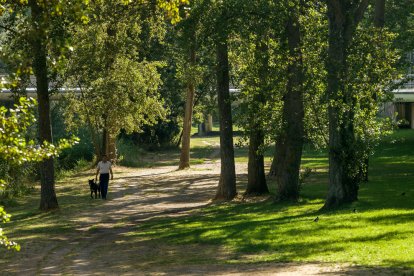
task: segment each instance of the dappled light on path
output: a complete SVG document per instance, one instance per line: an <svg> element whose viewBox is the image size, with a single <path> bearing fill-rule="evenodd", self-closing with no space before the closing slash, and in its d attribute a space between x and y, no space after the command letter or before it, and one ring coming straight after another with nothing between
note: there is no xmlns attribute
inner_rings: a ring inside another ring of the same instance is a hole
<svg viewBox="0 0 414 276"><path fill-rule="evenodd" d="M214 195L218 184L220 169L220 162L210 162L179 172L172 166L141 169L115 167L115 178L110 184L108 200L90 199L87 183L93 172L81 173L57 184L61 210L50 213L40 213L33 204L33 211L16 212L16 231L20 236L16 238L23 245L20 253L10 253L0 261L3 273L8 275L211 275L395 275L396 271L403 273L410 270L380 267L362 267L345 264L337 265L333 262L297 262L298 257L305 259L314 256L326 256L345 253L345 244L374 243L378 242L385 243L391 239L409 239L410 231L395 230L349 235L347 229L358 229L361 225L351 223L359 218L369 224L387 225L414 220L412 210L395 210L395 216L391 216L392 209L386 214L360 217L359 213L348 214L341 212L335 215L318 213L324 190L326 171L315 171L304 187L305 197L302 204L270 205L267 197L245 199L239 196L234 203L217 205L211 199ZM247 165L237 163L238 185L239 193L245 189ZM341 217L346 216L350 221L345 228ZM334 242L336 235L342 235L343 241ZM317 225L312 220L317 216L321 218ZM413 264L404 263L400 266L412 266ZM37 198L30 199L37 204ZM256 205L257 200L265 202ZM391 259L389 264L396 265Z"/></svg>

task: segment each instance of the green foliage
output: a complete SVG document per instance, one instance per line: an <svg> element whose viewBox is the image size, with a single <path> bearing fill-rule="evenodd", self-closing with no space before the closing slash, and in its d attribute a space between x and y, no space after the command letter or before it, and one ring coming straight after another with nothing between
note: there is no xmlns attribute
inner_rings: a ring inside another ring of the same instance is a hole
<svg viewBox="0 0 414 276"><path fill-rule="evenodd" d="M318 8L310 6L300 15L300 23L302 27L302 53L304 72L306 81L304 85L304 98L305 116L304 120L305 136L305 141L312 144L317 148L323 148L327 147L328 133L327 103L325 94L326 88L326 81L327 73L324 67L328 49L328 23L325 14L326 10L324 6Z"/></svg>
<svg viewBox="0 0 414 276"><path fill-rule="evenodd" d="M65 139L61 139L57 145L50 144L46 142L38 146L34 140L27 141L24 133L28 126L29 126L33 123L35 119L31 110L37 102L33 99L29 99L21 98L19 105L15 105L15 109L8 110L2 106L0 108L0 152L3 158L10 160L15 163L20 164L27 162L36 162L52 156L56 156L62 149L70 147L78 141L74 136L71 140Z"/></svg>
<svg viewBox="0 0 414 276"><path fill-rule="evenodd" d="M162 62L146 60L145 42L151 43L154 38L154 33L147 33L148 29L155 28L158 35L158 39L162 39L162 26L159 22L162 18L157 17L156 10L153 17L143 14L145 9L131 4L127 9L117 3L103 1L92 4L95 15L85 26L73 25L71 35L77 38L73 45L73 51L65 74L68 79L68 85L80 87L81 96L73 95L68 95L65 113L65 122L69 129L73 130L85 124L96 138L105 128L114 138L122 128L126 133L141 132L145 125L154 125L160 120L165 119L168 113L158 91L162 83L160 71L166 64ZM94 142L96 152L99 152L99 143ZM113 14L114 10L118 11L114 18ZM138 15L130 11L136 11Z"/></svg>
<svg viewBox="0 0 414 276"><path fill-rule="evenodd" d="M58 158L55 159L57 163L57 170L73 170L77 167L80 167L79 164L80 161L88 162L92 162L94 157L93 145L92 145L90 136L85 128L81 128L79 133L75 134L79 137L79 143L70 148L64 150L59 154Z"/></svg>
<svg viewBox="0 0 414 276"><path fill-rule="evenodd" d="M401 58L398 64L399 69L404 73L406 73L407 65L405 58L406 53L413 50L414 40L414 6L411 0L390 0L386 1L385 16L385 25L389 31L398 35L394 38L392 43L396 49L400 52Z"/></svg>
<svg viewBox="0 0 414 276"><path fill-rule="evenodd" d="M19 196L24 195L33 190L34 183L33 180L38 180L34 176L38 175L37 169L35 163L17 164L4 159L0 159L0 178L6 181L7 185L4 190L0 191L0 200L9 200L15 197Z"/></svg>
<svg viewBox="0 0 414 276"><path fill-rule="evenodd" d="M157 2L158 6L166 12L167 16L171 18L171 23L173 24L178 23L181 19L180 15L179 8L180 5L189 4L190 0L167 0L169 1L162 0L158 0Z"/></svg>
<svg viewBox="0 0 414 276"><path fill-rule="evenodd" d="M286 14L286 2L276 3L269 1L263 1L256 6L251 6L246 15L252 17L251 21L243 22L243 26L231 41L232 49L230 55L232 63L232 71L236 80L241 89L240 104L236 117L236 123L247 130L261 123L265 131L268 143L274 142L282 127L281 122L282 98L286 92L287 78L288 73L287 69L290 62L286 40L281 33L285 26ZM324 8L310 5L302 10L300 17L302 45L301 50L305 77L304 90L305 122L305 140L319 148L326 146L327 128L327 103L325 99L326 79L326 71L324 67L324 61L326 57L327 45L327 20L324 13ZM257 99L258 95L265 98L264 103L258 103ZM260 19L256 18L257 14L267 14Z"/></svg>
<svg viewBox="0 0 414 276"><path fill-rule="evenodd" d="M3 246L7 248L8 249L14 249L18 251L20 250L20 245L12 241L11 241L4 235L3 230L0 226L0 246ZM0 206L0 218L2 223L5 223L9 221L11 216L12 215L7 214L3 206ZM2 189L5 185L5 184L1 179L0 181L0 189Z"/></svg>
<svg viewBox="0 0 414 276"><path fill-rule="evenodd" d="M364 162L373 154L374 147L378 142L381 136L387 134L391 131L393 126L390 118L378 118L379 106L390 99L388 88L398 76L396 69L396 63L399 58L393 46L393 40L396 36L385 29L381 30L366 27L364 28L359 28L354 38L349 51L348 61L347 78L344 82L343 96L341 100L331 101L330 104L339 107L340 113L340 120L342 124L350 124L349 120L352 120L354 135L356 139L352 146L355 152L354 160L348 165L349 169L357 180L362 170L366 170ZM352 118L346 117L352 114Z"/></svg>
<svg viewBox="0 0 414 276"><path fill-rule="evenodd" d="M239 5L244 7L245 9L236 14L239 21L239 25L234 27L230 41L231 50L229 56L232 66L231 68L237 88L241 88L241 92L238 96L237 102L239 103L235 116L235 121L237 125L245 130L246 136L252 131L264 131L266 139L270 142L274 141L280 129L282 104L281 100L286 82L286 78L283 73L286 69L286 63L283 46L281 44L280 31L283 27L283 21L284 15L280 13L282 4L272 1L262 0L246 7L246 2L240 1ZM240 20L244 17L250 20Z"/></svg>
<svg viewBox="0 0 414 276"><path fill-rule="evenodd" d="M62 151L59 155L59 157L54 159L58 176L61 172L59 171L72 170L79 166L78 165L78 160L83 160L91 162L94 157L94 151L92 138L88 128L85 126L79 126L76 131L68 133L67 131L67 127L65 123L64 112L66 108L66 102L62 100L52 102L51 116L53 133L53 141L68 137L68 135L74 135L79 138L79 142L75 145Z"/></svg>
<svg viewBox="0 0 414 276"><path fill-rule="evenodd" d="M25 136L25 132L30 125L32 125L35 120L32 109L36 105L36 101L33 99L20 98L19 104L13 109L8 110L3 106L0 107L0 153L3 159L15 164L20 165L27 162L37 162L57 155L64 149L72 146L77 143L78 139L74 137L70 139L62 139L55 145L45 142L41 145L36 144L35 140L27 140ZM19 245L8 240L8 239L3 233L2 228L0 228L0 245L4 245L8 248L12 248L18 250L20 249ZM0 213L3 223L7 222L10 217L5 212L3 207L0 208ZM3 190L7 187L5 181L0 179L0 190Z"/></svg>

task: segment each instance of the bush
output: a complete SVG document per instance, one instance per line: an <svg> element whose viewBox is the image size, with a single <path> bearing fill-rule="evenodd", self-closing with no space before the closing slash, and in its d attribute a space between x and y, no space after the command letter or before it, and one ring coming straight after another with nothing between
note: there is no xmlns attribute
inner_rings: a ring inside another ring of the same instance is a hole
<svg viewBox="0 0 414 276"><path fill-rule="evenodd" d="M119 158L119 164L123 166L132 167L141 167L145 164L142 158L145 154L145 150L144 150L136 145L131 141L129 140L119 139L117 142L117 146Z"/></svg>
<svg viewBox="0 0 414 276"><path fill-rule="evenodd" d="M78 160L85 160L91 162L94 157L94 150L92 141L91 136L89 130L86 126L80 126L75 133L68 133L63 117L65 105L65 101L58 101L53 103L52 114L52 119L53 137L54 141L74 135L80 138L79 143L70 148L67 149L60 153L59 157L55 159L56 164L57 174L60 174L60 170L73 170L78 164Z"/></svg>
<svg viewBox="0 0 414 276"><path fill-rule="evenodd" d="M121 132L119 136L120 140L129 141L136 145L138 145L142 148L151 151L162 148L168 148L166 147L176 146L180 133L181 129L179 126L178 122L171 119L172 120L159 122L155 125L151 126L143 126L143 133L138 133L126 134L125 132Z"/></svg>
<svg viewBox="0 0 414 276"><path fill-rule="evenodd" d="M63 151L56 160L57 164L57 170L72 170L78 166L79 162L92 162L94 158L94 149L90 137L87 132L83 131L78 133L77 135L80 139L79 143L71 148Z"/></svg>
<svg viewBox="0 0 414 276"><path fill-rule="evenodd" d="M1 191L0 197L3 199L9 199L26 194L33 190L34 186L34 180L38 180L37 173L37 168L35 164L29 163L23 165L19 165L13 164L3 159L0 159L0 179L5 180L8 184L5 189Z"/></svg>

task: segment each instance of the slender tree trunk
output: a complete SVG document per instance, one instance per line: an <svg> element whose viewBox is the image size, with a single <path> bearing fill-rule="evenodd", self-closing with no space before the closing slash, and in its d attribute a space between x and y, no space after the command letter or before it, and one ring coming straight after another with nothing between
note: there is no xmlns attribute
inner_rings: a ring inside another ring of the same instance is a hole
<svg viewBox="0 0 414 276"><path fill-rule="evenodd" d="M278 200L297 200L299 196L299 175L303 146L304 120L303 89L304 78L301 45L299 15L297 8L290 8L289 17L287 23L285 32L287 37L289 50L288 79L286 93L284 97L284 104L282 114L282 131L276 142L276 176L278 196Z"/></svg>
<svg viewBox="0 0 414 276"><path fill-rule="evenodd" d="M260 116L253 115L250 111L251 116L250 120L251 124L250 128L249 143L248 175L248 181L245 195L261 195L269 192L266 181L264 165L264 157L261 151L264 144L264 133L262 123ZM265 95L268 90L268 77L269 73L268 68L269 64L268 53L267 54L268 48L262 36L257 44L256 60L262 64L259 70L259 81L258 85L260 90L255 93L251 104L253 109L257 110L257 107L266 103L266 99Z"/></svg>
<svg viewBox="0 0 414 276"><path fill-rule="evenodd" d="M108 36L104 43L104 46L107 52L114 53L108 57L105 61L105 69L102 73L102 75L108 75L112 69L114 63L116 59L118 52L114 42L117 32L116 26L112 22L106 26L106 32ZM101 155L99 157L99 161L102 157L102 155L106 155L109 159L109 143L110 127L108 123L110 114L109 109L106 109L106 113L103 115L103 119L104 123L103 123L101 151ZM109 103L104 103L107 104Z"/></svg>
<svg viewBox="0 0 414 276"><path fill-rule="evenodd" d="M194 80L190 80L187 85L187 93L186 100L185 113L183 125L181 154L180 157L179 170L185 169L190 167L190 146L191 134L192 116L194 103L195 91L195 85ZM189 60L190 66L194 66L196 63L195 42L195 38L194 33L191 38L189 56Z"/></svg>
<svg viewBox="0 0 414 276"><path fill-rule="evenodd" d="M108 155L108 131L106 125L103 129L102 136L102 143L101 156L104 155Z"/></svg>
<svg viewBox="0 0 414 276"><path fill-rule="evenodd" d="M236 180L234 156L233 137L232 123L231 102L229 91L229 69L228 52L227 31L227 27L224 23L221 27L222 28L222 32L216 42L217 68L216 66L219 115L220 127L220 145L221 167L221 171L219 183L215 199L219 199L232 200L236 195ZM227 14L223 13L225 18Z"/></svg>
<svg viewBox="0 0 414 276"><path fill-rule="evenodd" d="M33 24L35 26L36 35L32 38L33 62L33 67L36 80L36 85L38 101L39 125L39 131L40 141L52 143L52 133L50 113L49 85L47 65L47 55L45 34L41 28L43 18L43 12L35 0L30 2ZM55 188L54 164L53 157L40 162L41 190L40 209L45 211L58 208L59 207L56 195Z"/></svg>
<svg viewBox="0 0 414 276"><path fill-rule="evenodd" d="M115 134L109 132L108 135L108 155L109 161L110 159L113 164L117 161L117 157L116 152L117 152L116 145L116 135L113 135Z"/></svg>
<svg viewBox="0 0 414 276"><path fill-rule="evenodd" d="M358 200L358 192L360 180L359 168L356 159L357 154L356 141L354 130L354 117L353 108L355 105L355 99L350 90L346 88L347 72L348 68L347 61L347 52L356 28L364 13L368 5L368 0L363 0L352 5L347 1L332 0L328 2L329 36L329 45L327 66L328 78L327 94L331 103L341 103L349 108L345 111L341 111L341 106L332 104L328 106L329 129L329 188L327 198L325 202L324 208L330 208ZM353 9L353 6L358 8Z"/></svg>
<svg viewBox="0 0 414 276"><path fill-rule="evenodd" d="M375 27L379 28L383 28L385 24L385 0L376 0L375 6L374 25Z"/></svg>
<svg viewBox="0 0 414 276"><path fill-rule="evenodd" d="M183 124L183 130L181 140L181 152L180 157L179 170L185 169L190 167L190 151L191 129L192 123L193 103L194 99L195 89L193 84L187 84L187 92L185 108L185 114Z"/></svg>
<svg viewBox="0 0 414 276"><path fill-rule="evenodd" d="M99 134L97 130L96 133L92 125L89 126L89 127L91 134L94 147L96 158L95 163L96 161L96 165L101 159L101 147L98 136Z"/></svg>
<svg viewBox="0 0 414 276"><path fill-rule="evenodd" d="M93 144L94 146L95 154L97 158L97 160L100 160L101 158L100 149L101 149L99 141L97 134L98 131L96 131L92 123L92 121L90 111L86 103L85 95L82 87L79 81L78 84L78 85L80 88L81 97L84 108L86 111L87 116L86 117Z"/></svg>

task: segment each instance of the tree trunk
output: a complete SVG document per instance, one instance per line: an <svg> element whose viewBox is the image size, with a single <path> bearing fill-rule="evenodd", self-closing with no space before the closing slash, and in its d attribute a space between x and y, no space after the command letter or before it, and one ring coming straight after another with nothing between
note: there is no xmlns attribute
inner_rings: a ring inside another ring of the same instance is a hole
<svg viewBox="0 0 414 276"><path fill-rule="evenodd" d="M101 148L97 134L98 131L96 131L92 123L91 114L90 110L86 102L84 91L80 81L78 83L79 89L80 87L81 100L83 107L86 111L86 117L88 126L91 136L97 160L100 160L100 150Z"/></svg>
<svg viewBox="0 0 414 276"><path fill-rule="evenodd" d="M108 157L110 161L114 164L116 163L117 159L116 139L116 135L112 134L113 133L108 133Z"/></svg>
<svg viewBox="0 0 414 276"><path fill-rule="evenodd" d="M181 154L180 156L179 171L190 167L190 144L191 134L192 116L194 103L195 91L195 84L192 78L187 85L187 91L185 113L183 125ZM195 43L195 36L193 33L190 44L189 59L190 66L195 66L196 62Z"/></svg>
<svg viewBox="0 0 414 276"><path fill-rule="evenodd" d="M357 200L360 180L360 176L358 163L356 162L357 150L355 146L356 141L353 122L354 118L353 108L355 104L355 100L350 89L346 89L347 72L348 68L347 63L347 52L358 23L362 18L368 4L368 0L364 0L360 1L357 8L353 9L357 4L344 3L338 0L333 0L328 2L329 35L329 45L327 66L328 78L327 94L331 103L341 103L347 106L346 111L341 111L341 107L336 105L331 104L328 108L329 128L329 188L327 198L325 202L324 208L329 208L336 207L345 203L349 203Z"/></svg>
<svg viewBox="0 0 414 276"><path fill-rule="evenodd" d="M250 135L248 167L248 181L246 190L245 195L259 195L264 194L269 192L266 180L264 166L264 155L260 152L260 148L264 143L264 139L263 130L251 130Z"/></svg>
<svg viewBox="0 0 414 276"><path fill-rule="evenodd" d="M38 101L39 125L39 137L41 142L45 142L53 143L50 113L49 84L48 78L46 40L44 32L41 28L43 17L43 10L38 6L37 2L33 0L30 4L33 22L32 23L35 29L35 34L31 41L33 53L33 67L36 80L36 85ZM45 211L55 209L59 207L56 195L55 188L54 163L53 158L43 160L40 164L41 190L40 209Z"/></svg>
<svg viewBox="0 0 414 276"><path fill-rule="evenodd" d="M260 77L258 82L259 91L255 92L251 104L251 112L248 113L251 115L250 122L249 148L248 171L248 181L245 195L261 195L269 192L266 181L264 165L264 157L261 151L264 144L264 133L262 123L262 119L257 114L253 114L252 111L257 111L260 107L266 103L266 95L268 91L269 60L268 57L268 48L263 37L260 37L260 41L257 42L256 55L255 60L261 64L258 74Z"/></svg>
<svg viewBox="0 0 414 276"><path fill-rule="evenodd" d="M103 129L102 136L102 141L101 158L104 155L108 156L108 131L106 125Z"/></svg>
<svg viewBox="0 0 414 276"><path fill-rule="evenodd" d="M213 121L212 116L211 114L207 114L206 116L205 123L205 127L206 133L208 133L212 132L213 128Z"/></svg>
<svg viewBox="0 0 414 276"><path fill-rule="evenodd" d="M299 175L303 146L304 120L303 89L304 77L301 47L300 30L299 16L297 8L291 8L290 10L285 32L287 37L289 51L288 78L286 92L283 99L284 103L282 114L282 129L276 143L276 176L278 196L278 200L297 200L299 196Z"/></svg>
<svg viewBox="0 0 414 276"><path fill-rule="evenodd" d="M383 28L385 24L385 0L376 0L375 6L374 25L375 27L379 28Z"/></svg>
<svg viewBox="0 0 414 276"><path fill-rule="evenodd" d="M234 157L233 136L232 123L231 102L229 90L229 69L228 52L227 31L227 27L224 23L220 28L223 28L216 43L217 67L216 66L218 99L220 131L220 145L221 167L221 173L218 188L215 199L219 199L232 200L236 195L236 181ZM227 16L224 14L223 19Z"/></svg>
<svg viewBox="0 0 414 276"><path fill-rule="evenodd" d="M277 142L276 140L275 147L275 148L272 161L268 175L270 177L275 177L277 172L277 153L276 146Z"/></svg>

